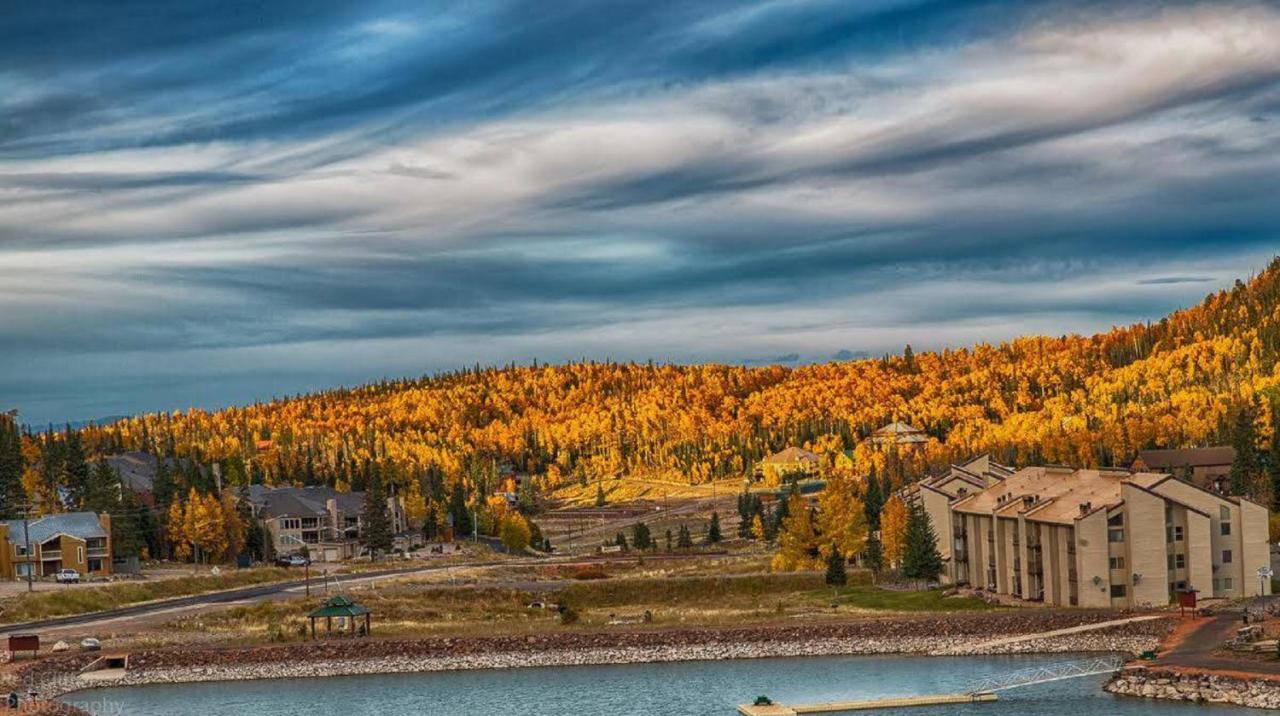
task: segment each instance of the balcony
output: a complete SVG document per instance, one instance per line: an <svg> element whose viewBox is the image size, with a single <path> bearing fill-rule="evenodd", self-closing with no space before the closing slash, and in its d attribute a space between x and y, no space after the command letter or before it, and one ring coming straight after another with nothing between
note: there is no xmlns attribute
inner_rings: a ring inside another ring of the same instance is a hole
<svg viewBox="0 0 1280 716"><path fill-rule="evenodd" d="M99 548L89 548L87 551L87 555L90 557L106 557L110 555L109 550L104 547Z"/></svg>
<svg viewBox="0 0 1280 716"><path fill-rule="evenodd" d="M56 560L62 558L62 554L61 550L41 550L40 554L41 560Z"/></svg>

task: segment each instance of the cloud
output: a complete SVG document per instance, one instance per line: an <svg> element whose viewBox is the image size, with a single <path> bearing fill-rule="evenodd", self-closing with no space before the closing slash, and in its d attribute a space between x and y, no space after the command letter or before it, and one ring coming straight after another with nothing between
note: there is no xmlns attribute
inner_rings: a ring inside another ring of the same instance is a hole
<svg viewBox="0 0 1280 716"><path fill-rule="evenodd" d="M694 4L562 2L550 7L512 2L444 4L430 13L409 2L275 4L252 13L230 13L199 5L128 3L117 13L74 3L57 20L35 5L18 10L0 48L0 282L0 372L33 379L0 382L34 421L260 397L278 380L281 391L491 361L583 357L790 362L994 340L1021 333L1083 331L1156 317L1261 266L1280 232L1280 122L1280 10L1254 3L1107 4L803 0L751 3L714 0ZM148 388L148 358L187 367ZM58 27L58 53L30 40ZM306 369L292 370L300 352L324 357Z"/></svg>

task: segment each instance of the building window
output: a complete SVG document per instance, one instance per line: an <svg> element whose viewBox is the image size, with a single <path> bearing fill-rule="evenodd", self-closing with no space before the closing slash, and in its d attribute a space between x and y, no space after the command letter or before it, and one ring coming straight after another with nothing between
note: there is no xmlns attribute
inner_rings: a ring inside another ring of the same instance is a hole
<svg viewBox="0 0 1280 716"><path fill-rule="evenodd" d="M20 557L27 556L27 546L24 544L15 544L14 547L16 555Z"/></svg>
<svg viewBox="0 0 1280 716"><path fill-rule="evenodd" d="M1127 592L1126 585L1120 584L1111 585L1110 590L1110 596L1113 598L1122 598L1127 596Z"/></svg>
<svg viewBox="0 0 1280 716"><path fill-rule="evenodd" d="M1124 529L1117 529L1113 528L1108 530L1108 541L1112 543L1123 542L1124 540Z"/></svg>
<svg viewBox="0 0 1280 716"><path fill-rule="evenodd" d="M282 530L297 530L301 528L301 518L280 518L280 525Z"/></svg>
<svg viewBox="0 0 1280 716"><path fill-rule="evenodd" d="M77 546L77 560L77 564L83 564L85 561L85 548L82 546Z"/></svg>
<svg viewBox="0 0 1280 716"><path fill-rule="evenodd" d="M1212 588L1214 592L1220 591L1221 587L1220 581L1217 577L1212 580Z"/></svg>
<svg viewBox="0 0 1280 716"><path fill-rule="evenodd" d="M1233 578L1223 578L1222 582L1223 586L1223 591L1231 591L1233 588Z"/></svg>
<svg viewBox="0 0 1280 716"><path fill-rule="evenodd" d="M1233 557L1232 550L1223 550L1222 555L1222 563L1227 564L1232 563Z"/></svg>
<svg viewBox="0 0 1280 716"><path fill-rule="evenodd" d="M1176 524L1173 528L1173 542L1180 542L1184 540L1184 527Z"/></svg>
<svg viewBox="0 0 1280 716"><path fill-rule="evenodd" d="M1124 522L1124 517L1123 513L1116 513L1118 514L1108 517L1108 526L1116 527L1123 526Z"/></svg>
<svg viewBox="0 0 1280 716"><path fill-rule="evenodd" d="M1222 522L1220 525L1220 535L1227 536L1231 534L1231 522Z"/></svg>
<svg viewBox="0 0 1280 716"><path fill-rule="evenodd" d="M1185 554L1174 554L1174 569L1185 569L1186 565L1185 560Z"/></svg>
<svg viewBox="0 0 1280 716"><path fill-rule="evenodd" d="M1109 561L1110 563L1110 569L1116 570L1124 569L1125 565L1125 561L1124 557L1110 557Z"/></svg>
<svg viewBox="0 0 1280 716"><path fill-rule="evenodd" d="M1230 508L1226 506L1220 506L1220 521L1230 521L1231 515Z"/></svg>

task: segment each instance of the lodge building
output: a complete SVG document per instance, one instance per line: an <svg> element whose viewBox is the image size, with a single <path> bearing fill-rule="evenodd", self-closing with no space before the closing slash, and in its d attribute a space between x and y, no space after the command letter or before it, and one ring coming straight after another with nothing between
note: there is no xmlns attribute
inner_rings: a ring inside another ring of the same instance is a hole
<svg viewBox="0 0 1280 716"><path fill-rule="evenodd" d="M1133 608L1168 604L1181 590L1195 590L1200 597L1238 598L1270 593L1270 581L1259 576L1259 569L1269 566L1268 509L1246 499L1219 495L1168 474L1111 469L1077 469L1051 466L1029 467L1014 471L1000 467L958 475L955 470L919 483L915 495L932 520L945 564L943 581L1062 606Z"/></svg>

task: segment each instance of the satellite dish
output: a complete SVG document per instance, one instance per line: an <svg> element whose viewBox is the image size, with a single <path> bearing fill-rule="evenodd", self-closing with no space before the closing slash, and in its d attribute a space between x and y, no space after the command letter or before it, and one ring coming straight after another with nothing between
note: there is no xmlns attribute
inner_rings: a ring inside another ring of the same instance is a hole
<svg viewBox="0 0 1280 716"><path fill-rule="evenodd" d="M1274 573L1272 568L1269 566L1263 566L1258 569L1257 572L1259 576L1264 578L1268 578L1272 577Z"/></svg>

